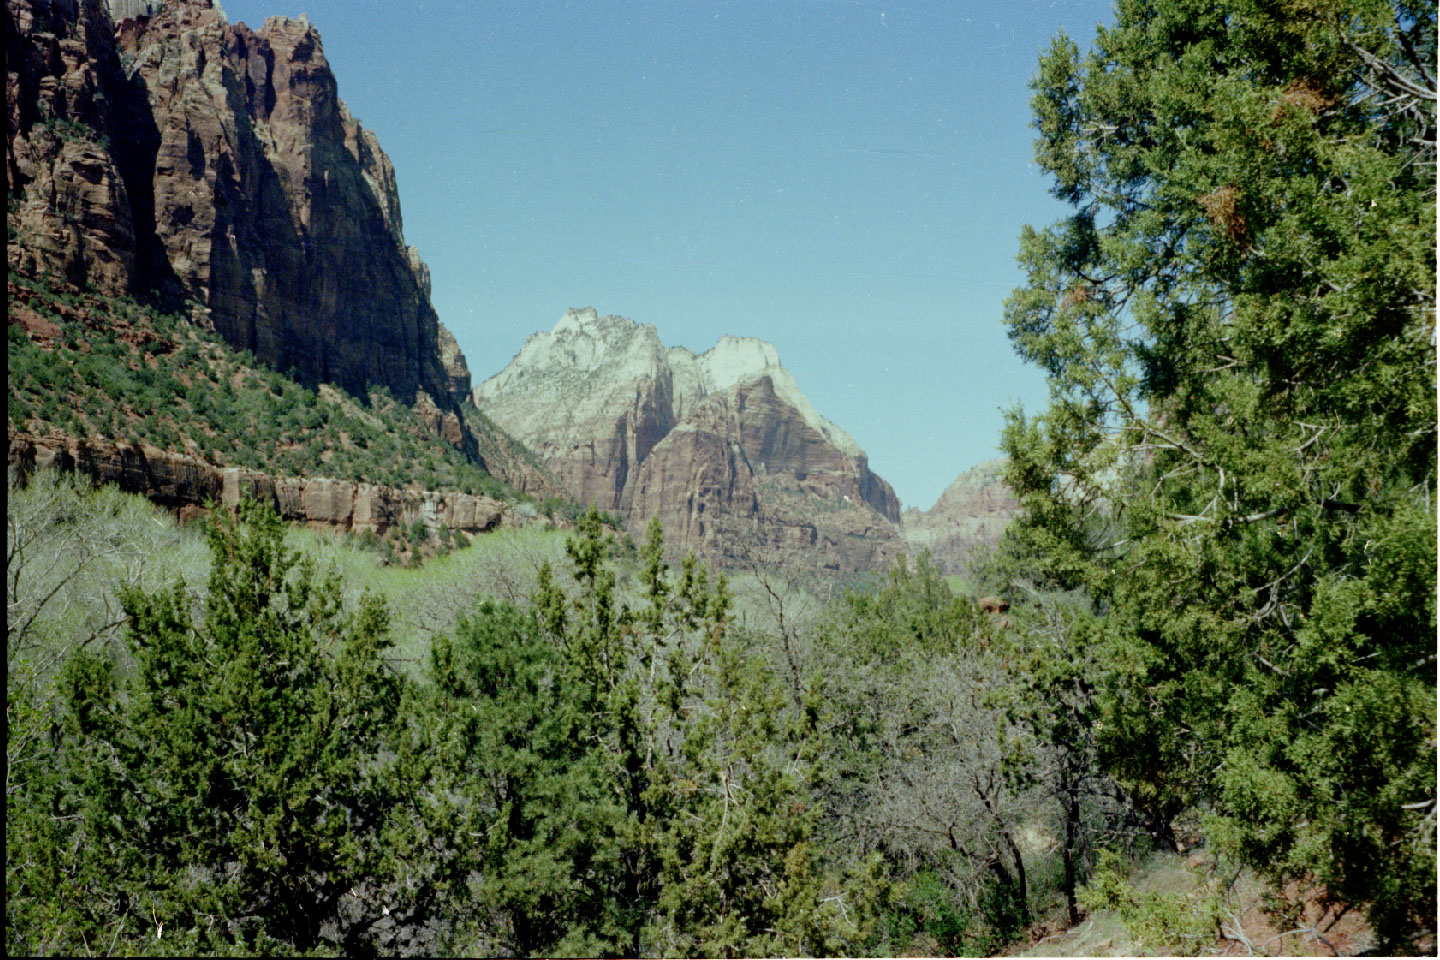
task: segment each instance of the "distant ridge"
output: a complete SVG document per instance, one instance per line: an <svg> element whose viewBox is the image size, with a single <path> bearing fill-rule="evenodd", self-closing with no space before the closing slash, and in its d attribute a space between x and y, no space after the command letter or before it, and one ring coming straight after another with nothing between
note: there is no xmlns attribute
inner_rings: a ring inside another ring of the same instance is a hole
<svg viewBox="0 0 1440 960"><path fill-rule="evenodd" d="M1003 478L1008 461L1004 457L983 462L961 473L930 510L907 509L901 518L904 541L915 552L928 549L943 571L951 575L967 573L980 552L996 545L1020 506Z"/></svg>

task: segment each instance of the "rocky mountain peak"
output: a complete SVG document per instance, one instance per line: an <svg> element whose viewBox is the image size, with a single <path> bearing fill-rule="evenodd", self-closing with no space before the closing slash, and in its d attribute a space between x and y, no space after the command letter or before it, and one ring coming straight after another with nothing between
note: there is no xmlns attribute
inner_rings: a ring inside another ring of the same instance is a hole
<svg viewBox="0 0 1440 960"><path fill-rule="evenodd" d="M725 336L714 347L694 359L701 373L697 399L740 385L754 383L766 378L770 380L777 395L799 412L807 425L821 434L831 444L849 457L864 457L863 451L847 433L819 413L799 388L791 374L780 363L778 352L772 343L757 338Z"/></svg>
<svg viewBox="0 0 1440 960"><path fill-rule="evenodd" d="M961 473L943 493L935 505L927 511L907 509L902 516L902 530L905 541L915 551L928 549L945 573L965 573L979 552L992 547L999 542L1005 528L1018 511L1018 502L1003 479L1007 462L1003 457L983 462Z"/></svg>
<svg viewBox="0 0 1440 960"><path fill-rule="evenodd" d="M752 382L769 373L782 369L777 350L771 342L751 337L738 337L727 335L720 338L716 345L699 356L697 360L705 371L712 391L722 390L739 383Z"/></svg>
<svg viewBox="0 0 1440 960"><path fill-rule="evenodd" d="M552 349L567 354L577 369L592 372L619 365L622 375L629 372L632 365L635 373L648 372L663 360L663 348L654 325L635 323L623 317L611 315L600 316L594 308L569 309L551 332L535 334L526 345L526 349L541 351Z"/></svg>
<svg viewBox="0 0 1440 960"><path fill-rule="evenodd" d="M506 368L477 387L474 400L500 427L533 448L578 500L621 512L639 524L659 515L673 547L693 548L718 560L736 560L750 543L777 555L805 554L817 567L849 572L868 568L894 552L899 505L889 485L870 471L864 453L850 436L819 414L781 363L774 344L755 338L726 336L704 353L664 346L655 327L585 309L568 311L553 329L532 335Z"/></svg>
<svg viewBox="0 0 1440 960"><path fill-rule="evenodd" d="M601 316L594 308L569 309L552 330L534 333L504 370L480 384L474 392L475 403L490 412L503 411L504 419L523 430L517 437L537 436L558 427L566 438L578 439L578 425L588 423L633 395L640 382L648 384L663 380L666 370L665 350L653 325L640 325L620 316Z"/></svg>

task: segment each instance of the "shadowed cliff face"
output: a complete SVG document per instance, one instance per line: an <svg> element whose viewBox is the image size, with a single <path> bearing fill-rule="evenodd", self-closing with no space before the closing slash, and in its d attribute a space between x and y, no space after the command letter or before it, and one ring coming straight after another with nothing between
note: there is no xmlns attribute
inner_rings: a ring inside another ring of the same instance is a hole
<svg viewBox="0 0 1440 960"><path fill-rule="evenodd" d="M13 220L25 242L11 245L12 262L45 269L107 292L190 299L205 305L209 323L231 343L308 383L331 382L363 396L368 385L383 384L405 401L427 393L440 409L435 428L463 445L467 431L453 411L470 389L464 358L429 304L429 271L404 241L393 169L372 133L362 128L341 103L316 30L307 21L272 18L258 31L228 22L208 0L173 0L154 16L112 23L101 0L6 0L6 33L11 140L6 144Z"/></svg>
<svg viewBox="0 0 1440 960"><path fill-rule="evenodd" d="M889 484L869 471L864 455L845 455L776 392L773 380L768 376L703 398L628 476L620 506L635 526L659 515L669 538L685 549L738 566L753 561L841 575L884 568L901 550L894 524L900 506Z"/></svg>
<svg viewBox="0 0 1440 960"><path fill-rule="evenodd" d="M846 575L883 566L899 552L899 504L889 484L869 471L866 457L851 438L815 411L766 341L728 337L702 355L663 346L654 327L584 309L569 312L552 331L535 334L506 369L476 388L476 403L505 430L532 447L579 501L621 512L637 530L652 516L661 517L669 545L727 563L765 562Z"/></svg>
<svg viewBox="0 0 1440 960"><path fill-rule="evenodd" d="M106 55L118 65L108 18L100 4L58 0L7 0L5 11L8 129L6 150L8 222L21 236L7 245L12 265L25 256L74 283L89 283L110 293L130 289L137 279L138 257L134 208L137 202L104 141L105 131L117 125L119 112L103 91ZM136 141L144 140L147 131L139 124L132 131Z"/></svg>

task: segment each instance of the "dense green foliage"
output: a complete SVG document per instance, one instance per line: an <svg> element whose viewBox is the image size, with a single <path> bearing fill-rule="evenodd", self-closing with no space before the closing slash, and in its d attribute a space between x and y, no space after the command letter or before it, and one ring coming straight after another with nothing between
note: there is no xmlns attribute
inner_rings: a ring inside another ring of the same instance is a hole
<svg viewBox="0 0 1440 960"><path fill-rule="evenodd" d="M492 597L445 604L418 591L426 573L396 569L376 583L394 590L405 614L427 607L434 632L421 670L394 657L386 605L315 563L326 555L366 583L374 560L284 531L270 509L249 505L209 530L209 576L166 587L152 575L120 586L125 633L71 642L72 610L45 610L12 653L8 702L7 945L12 952L237 952L740 955L929 952L987 953L1023 933L1030 917L1063 902L1065 875L1050 847L1065 828L1056 749L1036 732L1054 711L1017 710L1025 689L1007 663L1048 642L1038 619L1011 633L949 590L933 564L898 565L873 592L848 594L817 612L780 583L763 584L775 607L738 613L731 586L690 560L670 571L656 525L638 548L621 542L591 510L560 557L544 548L488 571L476 545L433 566L484 578ZM25 530L63 531L70 550L126 498L41 478L13 497L12 545ZM1092 783L1084 828L1066 853L1084 864L1091 844L1124 831L1121 808ZM11 551L11 579L22 585L54 565L34 547Z"/></svg>
<svg viewBox="0 0 1440 960"><path fill-rule="evenodd" d="M1160 838L1181 810L1202 810L1210 838L1278 883L1316 884L1342 902L1366 908L1385 949L1412 949L1435 930L1435 537L1435 6L1402 2L1123 2L1087 56L1062 36L1044 57L1034 85L1038 159L1075 213L1050 229L1025 231L1019 258L1028 278L1006 307L1015 348L1049 374L1051 407L1035 418L1013 415L1004 442L1026 514L1010 537L1007 580L1082 591L1095 620L1081 635L1084 681L1095 690L1094 756L1142 806Z"/></svg>
<svg viewBox="0 0 1440 960"><path fill-rule="evenodd" d="M8 804L7 883L11 952L76 952L91 940L168 953L312 950L357 885L385 875L396 782L384 757L394 740L401 684L378 657L387 627L383 605L371 600L352 613L341 610L338 579L320 576L283 547L281 522L271 511L250 504L212 530L210 587L198 612L184 586L123 596L134 670L122 680L108 658L81 651L69 658L59 677L59 727L50 752L37 750L21 772L23 791ZM348 945L376 918L362 914L332 934Z"/></svg>

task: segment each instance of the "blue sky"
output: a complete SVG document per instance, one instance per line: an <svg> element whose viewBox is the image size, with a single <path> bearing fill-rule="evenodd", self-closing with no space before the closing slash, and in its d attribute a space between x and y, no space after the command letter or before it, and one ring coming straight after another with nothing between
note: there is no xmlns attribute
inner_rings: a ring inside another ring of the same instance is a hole
<svg viewBox="0 0 1440 960"><path fill-rule="evenodd" d="M664 342L702 352L725 334L768 338L818 410L853 435L906 505L927 508L962 470L995 455L1002 409L1017 401L1035 411L1045 400L1043 376L1014 357L1001 322L1003 300L1022 278L1013 262L1022 223L1046 224L1065 214L1032 161L1028 83L1040 52L1061 28L1084 46L1110 14L1109 4L1082 0L851 2L840 0L565 2L550 0L221 0L228 17L258 27L268 15L307 16L319 30L343 100L377 136L396 167L407 239L431 266L435 308L461 345L477 383L503 368L531 333L554 326L566 308L587 306L656 325Z"/></svg>

